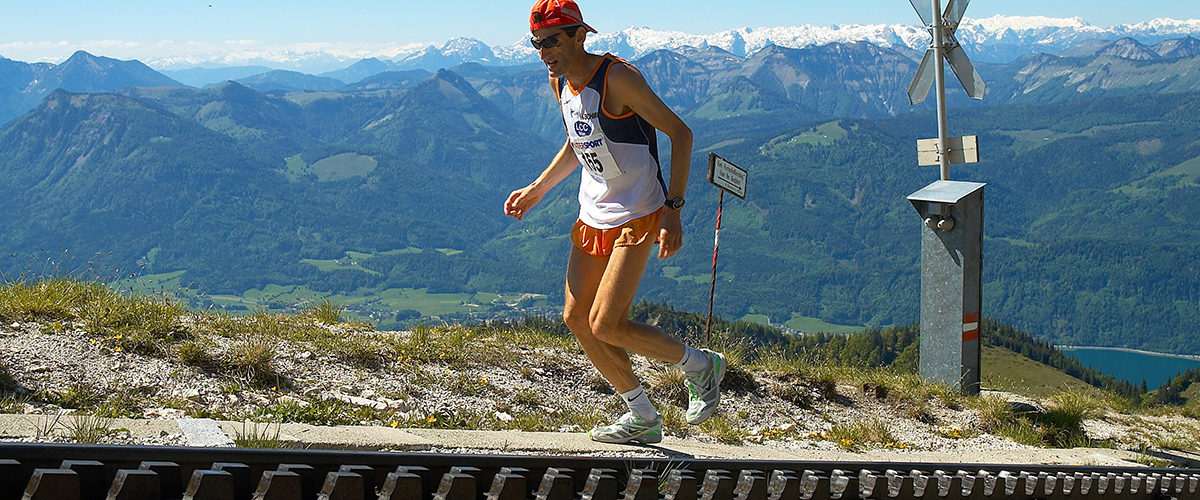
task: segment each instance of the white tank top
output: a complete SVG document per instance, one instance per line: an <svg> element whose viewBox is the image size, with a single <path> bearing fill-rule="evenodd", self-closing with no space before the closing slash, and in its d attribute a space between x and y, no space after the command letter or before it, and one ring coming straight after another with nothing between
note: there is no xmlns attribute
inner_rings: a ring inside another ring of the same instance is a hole
<svg viewBox="0 0 1200 500"><path fill-rule="evenodd" d="M564 78L560 79L558 91L562 114L568 138L582 168L579 196L580 207L579 218L585 224L600 229L616 228L631 220L651 213L662 207L666 198L666 186L662 178L658 158L656 130L638 115L632 112L622 116L613 116L604 111L603 105L607 72L613 62L625 62L607 53L585 87L579 90L572 89Z"/></svg>

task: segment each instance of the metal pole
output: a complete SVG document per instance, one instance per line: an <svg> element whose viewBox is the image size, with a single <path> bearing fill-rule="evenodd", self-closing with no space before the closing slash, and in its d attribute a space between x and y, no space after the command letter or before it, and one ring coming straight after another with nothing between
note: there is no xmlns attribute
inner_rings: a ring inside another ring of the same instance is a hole
<svg viewBox="0 0 1200 500"><path fill-rule="evenodd" d="M948 128L946 114L945 91L944 48L943 38L945 26L941 11L941 0L932 0L933 16L934 21L933 30L933 37L935 57L935 73L936 99L938 119L938 152L941 169L941 180L950 180L949 168L950 164L950 156L947 148Z"/></svg>
<svg viewBox="0 0 1200 500"><path fill-rule="evenodd" d="M714 246L712 266L712 276L710 284L710 293L708 305L708 310L706 323L705 338L706 345L711 345L711 332L712 316L716 276L717 278L717 262L719 246L719 234L721 226L723 210L723 199L724 189L720 189L717 219L714 240Z"/></svg>

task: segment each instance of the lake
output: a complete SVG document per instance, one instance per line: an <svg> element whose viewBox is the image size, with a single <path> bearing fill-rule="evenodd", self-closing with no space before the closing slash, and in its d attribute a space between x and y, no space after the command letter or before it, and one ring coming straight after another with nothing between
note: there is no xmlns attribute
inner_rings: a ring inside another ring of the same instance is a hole
<svg viewBox="0 0 1200 500"><path fill-rule="evenodd" d="M1189 369L1200 368L1200 360L1163 354L1106 348L1084 347L1060 347L1064 354L1073 357L1085 365L1136 385L1144 379L1150 390L1156 389L1178 373Z"/></svg>

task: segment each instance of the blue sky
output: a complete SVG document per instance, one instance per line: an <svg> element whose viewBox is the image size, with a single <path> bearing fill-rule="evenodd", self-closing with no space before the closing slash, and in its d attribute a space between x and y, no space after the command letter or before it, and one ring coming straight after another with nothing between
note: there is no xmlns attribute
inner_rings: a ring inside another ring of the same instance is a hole
<svg viewBox="0 0 1200 500"><path fill-rule="evenodd" d="M41 0L5 3L0 18L0 55L18 60L58 62L80 48L102 55L130 58L160 57L195 47L241 46L246 47L302 47L325 44L366 51L388 46L394 50L414 44L438 44L456 36L469 36L493 45L507 45L525 36L528 10L533 0L471 0L419 2L388 0L288 0L204 0ZM739 27L765 27L808 24L817 25L895 23L917 23L917 17L907 0L819 1L744 0L580 0L586 20L601 31L617 31L632 26L697 33L711 33ZM975 0L967 10L967 17L985 18L998 14L1028 16L1079 17L1097 26L1134 23L1161 17L1200 19L1200 3L1195 0L1162 0L1151 2L1132 0Z"/></svg>

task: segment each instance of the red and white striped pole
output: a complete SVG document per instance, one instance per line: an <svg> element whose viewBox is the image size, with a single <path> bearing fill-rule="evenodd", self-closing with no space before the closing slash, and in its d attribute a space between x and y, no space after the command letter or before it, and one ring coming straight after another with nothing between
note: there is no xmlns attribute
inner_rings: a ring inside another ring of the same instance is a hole
<svg viewBox="0 0 1200 500"><path fill-rule="evenodd" d="M705 333L706 339L706 344L710 344L711 340L711 330L715 285L717 274L717 263L719 247L719 235L721 226L723 210L723 201L724 189L720 189L716 227L714 239L714 245L712 265L712 276L710 284L710 291Z"/></svg>

